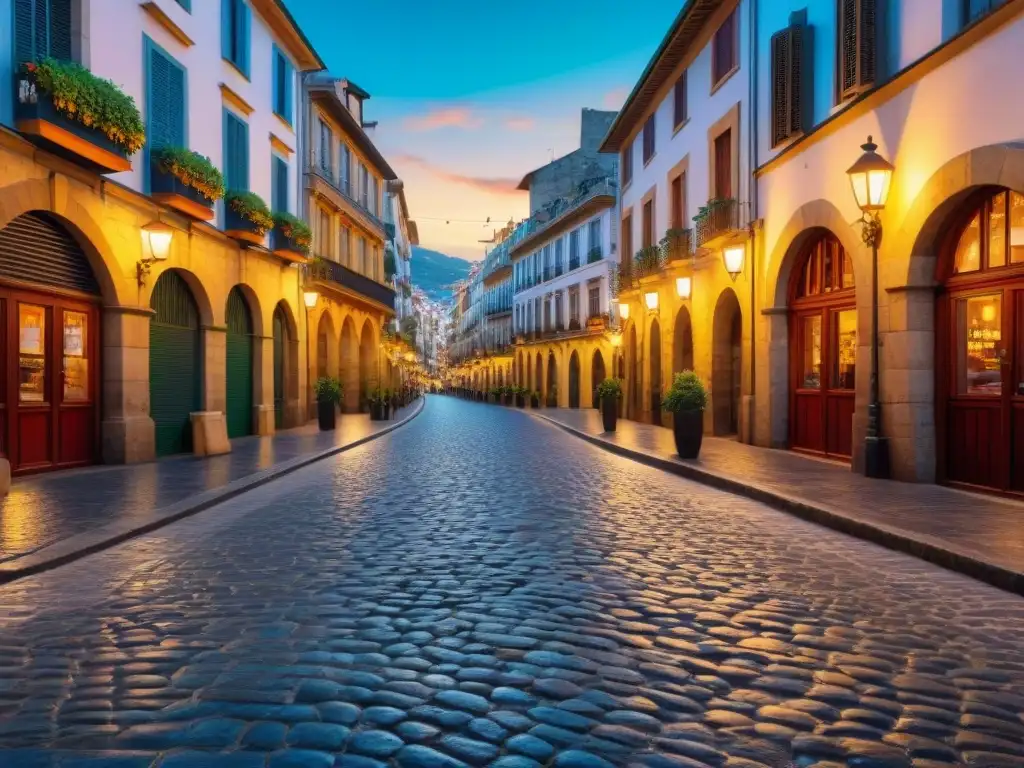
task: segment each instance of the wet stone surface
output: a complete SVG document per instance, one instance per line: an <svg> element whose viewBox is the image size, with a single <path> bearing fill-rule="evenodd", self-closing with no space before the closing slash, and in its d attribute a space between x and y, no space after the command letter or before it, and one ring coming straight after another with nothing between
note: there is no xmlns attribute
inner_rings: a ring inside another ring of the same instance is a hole
<svg viewBox="0 0 1024 768"><path fill-rule="evenodd" d="M1024 766L1024 601L941 569L782 515L768 508L610 456L520 412L435 398L420 417L398 432L116 549L0 589L0 768L270 768L332 766L351 768L500 768L646 766L653 768L922 768Z"/></svg>

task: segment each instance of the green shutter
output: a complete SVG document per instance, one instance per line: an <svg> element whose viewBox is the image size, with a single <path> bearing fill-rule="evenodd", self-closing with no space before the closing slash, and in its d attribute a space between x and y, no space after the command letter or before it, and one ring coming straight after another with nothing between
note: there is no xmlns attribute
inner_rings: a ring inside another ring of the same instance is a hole
<svg viewBox="0 0 1024 768"><path fill-rule="evenodd" d="M233 61L233 7L236 0L221 0L221 18L222 58Z"/></svg>
<svg viewBox="0 0 1024 768"><path fill-rule="evenodd" d="M72 60L72 19L71 0L49 0L50 6L49 31L49 55L54 58L68 61ZM36 0L41 3L45 0Z"/></svg>
<svg viewBox="0 0 1024 768"><path fill-rule="evenodd" d="M185 70L152 42L147 40L150 58L149 65L148 104L149 108L147 132L148 146L154 149L166 145L182 147L186 146L185 127Z"/></svg>
<svg viewBox="0 0 1024 768"><path fill-rule="evenodd" d="M228 437L233 438L252 434L254 400L253 395L253 342L251 313L240 291L237 287L230 292L227 305L226 371L226 417Z"/></svg>
<svg viewBox="0 0 1024 768"><path fill-rule="evenodd" d="M161 275L153 289L151 307L154 311L150 328L150 415L154 422L157 456L191 451L192 446L191 413L201 409L201 394L202 366L198 308L189 288L181 276L172 271Z"/></svg>
<svg viewBox="0 0 1024 768"><path fill-rule="evenodd" d="M295 77L294 72L294 68L288 59L284 57L284 83L285 87L284 100L285 111L283 115L290 125L293 120L293 84Z"/></svg>
<svg viewBox="0 0 1024 768"><path fill-rule="evenodd" d="M274 155L272 159L272 207L274 211L281 212L289 212L289 205L288 166L287 162L278 156Z"/></svg>
<svg viewBox="0 0 1024 768"><path fill-rule="evenodd" d="M248 78L250 74L250 38L251 16L250 10L245 0L236 0L238 5L238 22L236 32L238 36L237 43L238 61L236 62L244 75Z"/></svg>
<svg viewBox="0 0 1024 768"><path fill-rule="evenodd" d="M48 57L65 60L72 60L71 0L14 0L14 31L16 64Z"/></svg>

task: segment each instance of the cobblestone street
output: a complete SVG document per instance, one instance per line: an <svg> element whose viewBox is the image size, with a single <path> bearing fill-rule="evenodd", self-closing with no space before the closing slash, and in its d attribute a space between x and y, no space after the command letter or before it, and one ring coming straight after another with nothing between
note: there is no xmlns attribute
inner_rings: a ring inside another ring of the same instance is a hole
<svg viewBox="0 0 1024 768"><path fill-rule="evenodd" d="M1024 760L1024 600L919 560L818 527L755 503L613 456L519 411L433 396L420 416L398 431L114 549L0 588L0 767L324 768L462 768L468 766L591 768L625 765L659 768L941 768L954 765L1020 767Z"/></svg>

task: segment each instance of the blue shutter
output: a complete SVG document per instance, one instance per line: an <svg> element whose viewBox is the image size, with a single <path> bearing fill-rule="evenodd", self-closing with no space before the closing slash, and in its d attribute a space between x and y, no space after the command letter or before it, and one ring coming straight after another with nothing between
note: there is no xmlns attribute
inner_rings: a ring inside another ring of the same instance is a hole
<svg viewBox="0 0 1024 768"><path fill-rule="evenodd" d="M272 156L272 202L271 207L276 212L289 212L289 191L288 164L284 159L276 155Z"/></svg>
<svg viewBox="0 0 1024 768"><path fill-rule="evenodd" d="M147 40L149 80L148 87L148 117L147 144L154 149L166 145L182 147L186 146L185 129L185 72L183 68L151 41Z"/></svg>
<svg viewBox="0 0 1024 768"><path fill-rule="evenodd" d="M248 124L235 117L235 143L236 151L235 158L236 166L234 172L238 183L237 190L249 191L249 183Z"/></svg>
<svg viewBox="0 0 1024 768"><path fill-rule="evenodd" d="M240 37L238 44L239 60L237 63L243 74L248 78L250 75L250 45L251 23L251 13L247 3L243 0L237 0L239 7L239 18L238 33Z"/></svg>
<svg viewBox="0 0 1024 768"><path fill-rule="evenodd" d="M72 21L71 0L49 0L49 42L48 55L54 58L68 61L72 60ZM46 0L36 0L41 4Z"/></svg>
<svg viewBox="0 0 1024 768"><path fill-rule="evenodd" d="M288 123L292 125L293 117L293 82L295 77L293 68L289 60L283 56L284 78L285 91L284 96L284 116Z"/></svg>
<svg viewBox="0 0 1024 768"><path fill-rule="evenodd" d="M48 57L64 60L72 60L71 0L15 0L13 10L15 53L16 64Z"/></svg>
<svg viewBox="0 0 1024 768"><path fill-rule="evenodd" d="M235 0L221 0L222 6L221 31L222 33L222 57L229 60L233 60L232 49L233 38L232 10Z"/></svg>
<svg viewBox="0 0 1024 768"><path fill-rule="evenodd" d="M280 104L281 90L279 81L280 77L281 61L281 57L280 53L274 45L272 55L272 105L275 112L280 113Z"/></svg>

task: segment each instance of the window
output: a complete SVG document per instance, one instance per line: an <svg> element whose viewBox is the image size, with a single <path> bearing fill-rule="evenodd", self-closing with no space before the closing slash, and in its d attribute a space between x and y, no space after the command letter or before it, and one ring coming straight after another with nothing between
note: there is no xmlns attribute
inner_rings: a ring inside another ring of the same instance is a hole
<svg viewBox="0 0 1024 768"><path fill-rule="evenodd" d="M648 200L643 204L642 235L642 249L650 248L654 243L654 227L653 200Z"/></svg>
<svg viewBox="0 0 1024 768"><path fill-rule="evenodd" d="M595 219L589 223L588 245L589 245L588 263L598 260L602 257L601 228L601 219Z"/></svg>
<svg viewBox="0 0 1024 768"><path fill-rule="evenodd" d="M789 27L773 35L771 39L771 126L773 147L802 134L804 129L803 68L803 24L794 24Z"/></svg>
<svg viewBox="0 0 1024 768"><path fill-rule="evenodd" d="M366 275L368 274L367 254L367 240L361 236L358 239L358 270L361 274Z"/></svg>
<svg viewBox="0 0 1024 768"><path fill-rule="evenodd" d="M351 197L352 195L350 185L351 163L351 151L343 141L340 145L340 188L343 193Z"/></svg>
<svg viewBox="0 0 1024 768"><path fill-rule="evenodd" d="M317 252L321 256L329 259L333 259L333 253L331 231L331 218L329 213L322 208L318 208L318 225L316 231Z"/></svg>
<svg viewBox="0 0 1024 768"><path fill-rule="evenodd" d="M623 188L629 185L632 179L632 142L628 142L622 153L621 164L621 175Z"/></svg>
<svg viewBox="0 0 1024 768"><path fill-rule="evenodd" d="M350 229L342 223L339 227L339 261L352 269L351 259L350 236Z"/></svg>
<svg viewBox="0 0 1024 768"><path fill-rule="evenodd" d="M569 269L571 270L580 267L580 237L581 231L578 227L570 233L569 242Z"/></svg>
<svg viewBox="0 0 1024 768"><path fill-rule="evenodd" d="M250 11L245 0L222 0L222 57L233 64L245 77L249 78L249 48L250 26Z"/></svg>
<svg viewBox="0 0 1024 768"><path fill-rule="evenodd" d="M838 0L838 31L837 54L838 58L837 73L838 78L837 87L839 102L851 98L871 86L874 82L876 74L876 57L877 39L876 16L876 0Z"/></svg>
<svg viewBox="0 0 1024 768"><path fill-rule="evenodd" d="M854 278L851 258L842 247L838 240L831 236L820 238L809 254L805 262L796 287L796 299L820 295L854 288Z"/></svg>
<svg viewBox="0 0 1024 768"><path fill-rule="evenodd" d="M288 124L292 124L292 113L294 70L292 64L281 50L273 46L273 98L274 112Z"/></svg>
<svg viewBox="0 0 1024 768"><path fill-rule="evenodd" d="M720 199L729 199L733 198L732 177L732 142L731 129L727 129L714 140L714 170L715 198Z"/></svg>
<svg viewBox="0 0 1024 768"><path fill-rule="evenodd" d="M545 281L552 279L551 256L551 246L549 245L543 247L543 267L544 273L543 278Z"/></svg>
<svg viewBox="0 0 1024 768"><path fill-rule="evenodd" d="M563 238L559 238L555 243L554 272L555 276L561 275L563 271Z"/></svg>
<svg viewBox="0 0 1024 768"><path fill-rule="evenodd" d="M1024 263L1024 195L1013 191L1003 190L984 200L978 206L960 234L955 251L953 269L954 274L963 274Z"/></svg>
<svg viewBox="0 0 1024 768"><path fill-rule="evenodd" d="M34 61L48 57L64 60L72 60L72 0L15 0L14 7L15 51L16 63Z"/></svg>
<svg viewBox="0 0 1024 768"><path fill-rule="evenodd" d="M632 222L632 216L631 213L625 216L622 221L622 241L623 247L621 257L622 263L626 265L627 270L633 256L633 250L632 245L633 241Z"/></svg>
<svg viewBox="0 0 1024 768"><path fill-rule="evenodd" d="M290 207L289 186L289 168L286 160L275 154L271 160L271 182L272 186L271 207L274 212L289 212Z"/></svg>
<svg viewBox="0 0 1024 768"><path fill-rule="evenodd" d="M574 323L578 326L580 321L579 314L579 289L578 286L569 289L569 316L570 324Z"/></svg>
<svg viewBox="0 0 1024 768"><path fill-rule="evenodd" d="M1005 4L1008 0L963 0L964 6L964 25L972 23L981 17L991 12L1000 6Z"/></svg>
<svg viewBox="0 0 1024 768"><path fill-rule="evenodd" d="M670 189L670 227L674 229L684 229L685 213L685 198L684 194L685 184L685 173L682 173L671 180Z"/></svg>
<svg viewBox="0 0 1024 768"><path fill-rule="evenodd" d="M147 153L162 146L187 147L186 124L186 71L162 49L148 38L144 38L144 48L147 59L146 67L148 75L146 95L147 137Z"/></svg>
<svg viewBox="0 0 1024 768"><path fill-rule="evenodd" d="M674 127L679 128L688 119L687 104L687 70L684 70L674 85L673 96L673 105Z"/></svg>
<svg viewBox="0 0 1024 768"><path fill-rule="evenodd" d="M248 124L229 110L224 109L224 178L226 190L243 191L249 191L249 139Z"/></svg>
<svg viewBox="0 0 1024 768"><path fill-rule="evenodd" d="M322 117L318 119L319 127L319 165L320 169L332 177L331 173L333 162L332 152L333 134L330 127Z"/></svg>
<svg viewBox="0 0 1024 768"><path fill-rule="evenodd" d="M589 316L594 317L599 315L601 307L600 300L600 285L594 285L589 288L588 292Z"/></svg>
<svg viewBox="0 0 1024 768"><path fill-rule="evenodd" d="M737 67L736 54L736 36L735 9L723 22L716 32L713 39L712 87L716 86Z"/></svg>
<svg viewBox="0 0 1024 768"><path fill-rule="evenodd" d="M369 207L368 201L369 189L369 175L367 167L360 162L359 169L360 174L359 181L359 201L363 208L368 209Z"/></svg>
<svg viewBox="0 0 1024 768"><path fill-rule="evenodd" d="M378 214L378 200L379 196L378 191L378 181L376 177L370 176L368 181L370 182L368 208L371 214L376 215Z"/></svg>
<svg viewBox="0 0 1024 768"><path fill-rule="evenodd" d="M557 291L554 296L554 331L560 331L564 329L562 311L562 291Z"/></svg>
<svg viewBox="0 0 1024 768"><path fill-rule="evenodd" d="M644 125L642 133L642 145L643 161L645 165L651 160L655 153L655 115L651 114L648 118Z"/></svg>

